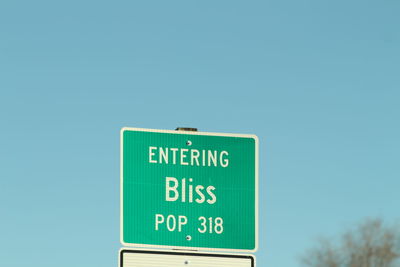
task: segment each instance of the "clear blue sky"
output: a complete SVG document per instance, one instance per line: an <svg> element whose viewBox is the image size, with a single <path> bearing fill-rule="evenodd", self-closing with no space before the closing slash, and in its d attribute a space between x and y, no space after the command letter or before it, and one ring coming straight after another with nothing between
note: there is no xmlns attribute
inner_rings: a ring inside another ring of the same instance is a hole
<svg viewBox="0 0 400 267"><path fill-rule="evenodd" d="M119 131L122 126L167 129L183 126L197 127L202 131L258 134L260 140L260 246L257 254L258 266L291 267L298 266L298 257L321 235L335 235L366 217L380 216L390 222L399 221L400 187L400 171L399 167L400 135L400 1L361 1L281 0L270 1L1 1L0 9L0 265L9 267L32 266L50 267L91 266L103 267L116 266L119 244Z"/></svg>

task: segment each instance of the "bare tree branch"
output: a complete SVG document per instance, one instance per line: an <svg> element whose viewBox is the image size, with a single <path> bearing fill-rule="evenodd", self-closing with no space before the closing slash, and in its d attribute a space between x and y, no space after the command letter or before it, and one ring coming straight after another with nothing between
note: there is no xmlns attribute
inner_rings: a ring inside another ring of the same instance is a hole
<svg viewBox="0 0 400 267"><path fill-rule="evenodd" d="M320 240L316 248L312 249L302 257L301 262L303 266L314 267L400 267L400 234L399 229L385 226L380 218L379 219L367 220L356 228L343 234L340 240L334 245L330 242L326 240Z"/></svg>

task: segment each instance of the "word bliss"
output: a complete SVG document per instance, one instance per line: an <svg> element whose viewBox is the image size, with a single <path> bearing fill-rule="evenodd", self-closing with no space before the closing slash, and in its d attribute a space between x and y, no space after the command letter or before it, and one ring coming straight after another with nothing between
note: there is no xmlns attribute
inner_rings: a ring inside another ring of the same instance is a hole
<svg viewBox="0 0 400 267"><path fill-rule="evenodd" d="M217 198L213 191L217 188L211 185L206 187L202 185L192 185L193 179L191 178L188 179L188 183L186 182L186 178L181 179L181 181L174 177L166 177L166 184L165 188L166 196L165 200L171 202L177 201L179 198L181 202L187 202L191 203L195 202L201 204L205 202L212 204L216 203Z"/></svg>

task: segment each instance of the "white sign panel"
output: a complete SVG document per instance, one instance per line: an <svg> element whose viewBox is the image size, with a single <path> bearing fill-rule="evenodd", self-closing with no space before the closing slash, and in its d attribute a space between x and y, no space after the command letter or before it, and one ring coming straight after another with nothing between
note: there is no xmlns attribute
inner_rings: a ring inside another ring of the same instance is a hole
<svg viewBox="0 0 400 267"><path fill-rule="evenodd" d="M255 261L253 256L249 255L213 254L181 252L177 252L146 250L130 250L122 249L120 252L120 267L255 267Z"/></svg>

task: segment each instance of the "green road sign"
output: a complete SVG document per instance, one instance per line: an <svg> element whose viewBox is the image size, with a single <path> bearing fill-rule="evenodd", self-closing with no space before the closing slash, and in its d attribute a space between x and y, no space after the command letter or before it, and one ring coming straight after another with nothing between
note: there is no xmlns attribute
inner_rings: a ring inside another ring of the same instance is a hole
<svg viewBox="0 0 400 267"><path fill-rule="evenodd" d="M187 248L244 251L257 251L258 222L258 138L253 135L226 134L180 131L175 131L123 128L121 132L121 241L123 245L132 245L158 247Z"/></svg>

